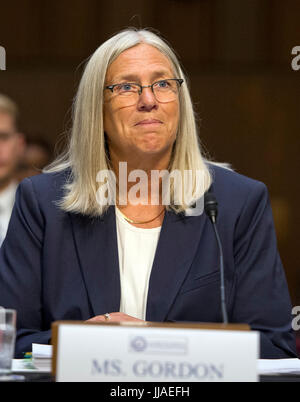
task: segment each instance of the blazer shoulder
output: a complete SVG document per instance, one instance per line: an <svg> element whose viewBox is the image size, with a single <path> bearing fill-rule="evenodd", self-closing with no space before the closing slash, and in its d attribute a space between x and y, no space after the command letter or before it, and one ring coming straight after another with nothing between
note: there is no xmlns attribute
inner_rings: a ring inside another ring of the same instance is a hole
<svg viewBox="0 0 300 402"><path fill-rule="evenodd" d="M225 214L234 215L239 215L245 207L249 212L249 209L254 210L260 206L260 208L264 208L269 202L269 194L266 185L262 182L251 178L226 168L209 163L209 168L212 178L212 183L211 188L215 195L220 208L220 213L222 209Z"/></svg>
<svg viewBox="0 0 300 402"><path fill-rule="evenodd" d="M19 186L21 191L26 192L26 190L31 192L36 197L40 205L46 205L49 203L53 203L53 201L57 201L63 197L64 193L65 186L69 179L70 175L70 170L64 170L64 171L52 173L44 173L26 178L21 182Z"/></svg>
<svg viewBox="0 0 300 402"><path fill-rule="evenodd" d="M224 167L209 162L208 167L212 177L212 187L217 190L230 191L234 193L239 193L240 195L244 195L248 194L253 191L266 191L266 185L262 182L239 173L235 171L230 168Z"/></svg>

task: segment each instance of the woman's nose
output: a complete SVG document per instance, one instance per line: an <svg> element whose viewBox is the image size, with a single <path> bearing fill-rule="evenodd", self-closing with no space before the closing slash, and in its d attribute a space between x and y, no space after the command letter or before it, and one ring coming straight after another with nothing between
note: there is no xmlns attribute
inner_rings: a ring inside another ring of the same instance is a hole
<svg viewBox="0 0 300 402"><path fill-rule="evenodd" d="M138 109L143 110L153 110L153 109L158 107L158 103L152 90L151 87L146 87L145 89L144 87L139 97L138 104Z"/></svg>

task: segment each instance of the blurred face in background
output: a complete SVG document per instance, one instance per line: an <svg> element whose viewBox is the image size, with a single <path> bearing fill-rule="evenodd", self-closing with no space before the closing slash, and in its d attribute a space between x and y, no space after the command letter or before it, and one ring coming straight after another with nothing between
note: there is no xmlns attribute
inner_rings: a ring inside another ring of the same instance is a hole
<svg viewBox="0 0 300 402"><path fill-rule="evenodd" d="M4 189L8 186L15 177L16 169L24 151L24 139L23 135L17 132L15 124L14 119L11 115L5 112L0 112L0 191Z"/></svg>
<svg viewBox="0 0 300 402"><path fill-rule="evenodd" d="M24 178L33 176L41 173L42 169L49 164L51 160L51 156L50 151L43 146L39 144L29 143L24 151L23 156L21 160L17 175L19 181L23 180Z"/></svg>

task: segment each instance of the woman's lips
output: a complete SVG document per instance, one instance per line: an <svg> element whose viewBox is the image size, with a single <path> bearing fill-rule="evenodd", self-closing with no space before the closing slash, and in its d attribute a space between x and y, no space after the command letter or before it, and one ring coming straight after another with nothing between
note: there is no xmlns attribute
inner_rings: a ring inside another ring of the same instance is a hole
<svg viewBox="0 0 300 402"><path fill-rule="evenodd" d="M155 119L146 119L141 121L137 123L136 124L136 125L140 125L144 126L153 125L161 124L163 123L159 120Z"/></svg>

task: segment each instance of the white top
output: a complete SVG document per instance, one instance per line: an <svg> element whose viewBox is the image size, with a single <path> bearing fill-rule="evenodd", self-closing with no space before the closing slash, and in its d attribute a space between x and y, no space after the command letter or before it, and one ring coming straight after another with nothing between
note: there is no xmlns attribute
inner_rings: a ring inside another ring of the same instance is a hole
<svg viewBox="0 0 300 402"><path fill-rule="evenodd" d="M161 228L159 227L148 229L137 228L126 221L118 209L119 208L115 208L116 214L117 238L118 242L119 264L121 288L121 298L120 311L128 315L145 320L149 280Z"/></svg>
<svg viewBox="0 0 300 402"><path fill-rule="evenodd" d="M14 203L15 197L15 193L17 188L17 184L13 181L8 187L1 192L0 193L0 247L5 237Z"/></svg>

